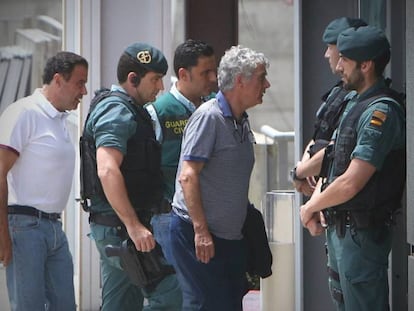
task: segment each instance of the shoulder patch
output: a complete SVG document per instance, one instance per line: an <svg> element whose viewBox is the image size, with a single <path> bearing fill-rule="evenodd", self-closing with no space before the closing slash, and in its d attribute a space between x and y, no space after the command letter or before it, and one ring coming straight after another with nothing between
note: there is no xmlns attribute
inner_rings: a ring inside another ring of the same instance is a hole
<svg viewBox="0 0 414 311"><path fill-rule="evenodd" d="M375 110L372 115L371 117L370 124L371 125L379 127L385 122L387 118L387 114L381 111L377 110Z"/></svg>

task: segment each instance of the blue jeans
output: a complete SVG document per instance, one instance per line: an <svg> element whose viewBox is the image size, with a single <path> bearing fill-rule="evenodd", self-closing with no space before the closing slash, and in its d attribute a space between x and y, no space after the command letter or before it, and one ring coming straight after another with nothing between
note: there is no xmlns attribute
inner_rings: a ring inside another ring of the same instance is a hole
<svg viewBox="0 0 414 311"><path fill-rule="evenodd" d="M110 244L116 246L120 246L123 240L119 235L118 230L113 227L109 227L91 223L91 236L94 240L100 254L100 258L102 278L102 306L101 311L115 311L160 310L178 311L181 310L182 300L178 281L174 275L168 275L161 281L153 291L149 292L133 284L122 268L120 258L116 256L112 257L106 256L105 250L105 246ZM148 305L143 308L143 302L144 296L148 301Z"/></svg>
<svg viewBox="0 0 414 311"><path fill-rule="evenodd" d="M183 310L224 311L230 310L235 311L242 310L242 302L243 296L246 291L247 282L245 273L246 269L246 247L243 240L227 240L218 238L213 236L215 251L215 256L206 264L199 261L196 257L194 243L194 233L192 224L185 221L175 214L173 214L171 222L171 231L172 253L175 258L175 268L183 294Z"/></svg>
<svg viewBox="0 0 414 311"><path fill-rule="evenodd" d="M26 311L36 310L61 311L72 311L76 309L73 280L73 263L66 236L62 229L62 223L58 220L49 220L33 216L21 215L8 215L9 225L12 242L12 260L6 269L7 284L11 310Z"/></svg>
<svg viewBox="0 0 414 311"><path fill-rule="evenodd" d="M174 257L172 256L171 245L170 225L171 221L172 214L171 213L165 213L153 215L151 220L151 224L153 231L154 236L156 240L160 245L162 249L164 256L169 264L173 265Z"/></svg>

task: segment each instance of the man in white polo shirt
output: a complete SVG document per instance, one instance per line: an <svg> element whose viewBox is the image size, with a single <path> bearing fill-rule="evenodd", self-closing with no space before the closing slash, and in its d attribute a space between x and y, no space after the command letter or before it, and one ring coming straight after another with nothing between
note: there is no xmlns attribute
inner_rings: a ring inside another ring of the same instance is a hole
<svg viewBox="0 0 414 311"><path fill-rule="evenodd" d="M0 117L0 260L6 267L7 283L11 310L76 310L73 282L73 264L66 237L60 221L60 215L67 203L74 173L75 151L66 126L67 111L76 109L83 95L87 93L86 87L88 68L88 63L82 56L69 52L59 52L48 60L43 73L43 87L35 90L33 94L17 101L9 106Z"/></svg>

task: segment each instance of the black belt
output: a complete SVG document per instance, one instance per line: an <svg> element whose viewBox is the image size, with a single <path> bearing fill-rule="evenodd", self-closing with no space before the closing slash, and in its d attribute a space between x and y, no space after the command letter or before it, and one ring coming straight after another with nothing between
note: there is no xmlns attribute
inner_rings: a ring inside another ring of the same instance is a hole
<svg viewBox="0 0 414 311"><path fill-rule="evenodd" d="M339 225L352 227L356 229L378 228L391 223L391 215L388 215L385 211L380 211L373 213L372 211L360 210L348 211L350 210L342 210L336 211L331 209L327 209L323 211L323 213L328 227L337 226Z"/></svg>
<svg viewBox="0 0 414 311"><path fill-rule="evenodd" d="M105 215L98 213L90 213L89 219L89 223L93 223L114 228L117 230L117 234L121 239L125 239L129 237L128 236L125 226L117 215Z"/></svg>
<svg viewBox="0 0 414 311"><path fill-rule="evenodd" d="M30 206L12 205L13 206L8 206L8 214L12 214L23 215L33 216L50 220L57 220L61 218L61 214L59 213L47 213Z"/></svg>
<svg viewBox="0 0 414 311"><path fill-rule="evenodd" d="M323 212L326 223L328 227L333 226L334 226L339 223L343 223L343 225L348 226L352 225L351 221L350 212L348 211L337 211L330 209L328 210L324 210Z"/></svg>
<svg viewBox="0 0 414 311"><path fill-rule="evenodd" d="M90 213L89 220L90 223L95 223L101 225L112 227L116 227L123 226L123 224L119 217L116 215L105 215L98 213Z"/></svg>

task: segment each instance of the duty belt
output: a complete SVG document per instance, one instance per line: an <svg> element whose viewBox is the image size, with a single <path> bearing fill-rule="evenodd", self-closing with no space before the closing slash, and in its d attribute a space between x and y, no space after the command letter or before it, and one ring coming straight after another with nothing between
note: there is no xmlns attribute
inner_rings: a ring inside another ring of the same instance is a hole
<svg viewBox="0 0 414 311"><path fill-rule="evenodd" d="M345 235L346 228L351 226L351 217L349 212L347 211L346 211L324 210L323 214L324 214L325 221L328 227L335 227L337 236L342 239Z"/></svg>
<svg viewBox="0 0 414 311"><path fill-rule="evenodd" d="M127 231L125 226L117 215L113 214L114 215L106 215L98 213L90 213L89 218L89 223L94 223L100 225L111 227L115 228L117 230L117 234L120 238L124 239L128 238L128 236Z"/></svg>
<svg viewBox="0 0 414 311"><path fill-rule="evenodd" d="M89 216L89 223L93 223L105 226L114 227L124 227L124 224L116 214L106 214L106 215L101 213L91 212ZM152 214L151 212L143 210L139 210L141 211L136 211L138 215L140 222L146 226L149 226L150 221Z"/></svg>
<svg viewBox="0 0 414 311"><path fill-rule="evenodd" d="M376 212L364 210L355 210L351 211L347 210L336 210L331 208L323 211L326 223L328 227L335 227L337 232L338 237L342 237L345 235L345 231L347 227L351 227L355 229L363 229L379 227L386 225L390 225L392 222L392 216L380 209Z"/></svg>
<svg viewBox="0 0 414 311"><path fill-rule="evenodd" d="M352 221L351 220L351 216L349 211L337 211L330 209L328 210L324 210L323 213L326 223L328 227L334 226L339 222L344 224L345 225L350 226Z"/></svg>
<svg viewBox="0 0 414 311"><path fill-rule="evenodd" d="M55 221L61 218L61 214L59 213L47 213L30 206L16 205L10 205L12 206L8 206L8 214L26 215L35 217L42 218Z"/></svg>
<svg viewBox="0 0 414 311"><path fill-rule="evenodd" d="M98 213L90 213L89 220L90 223L95 223L101 225L112 227L116 227L124 225L123 224L119 217L116 215L106 215Z"/></svg>

